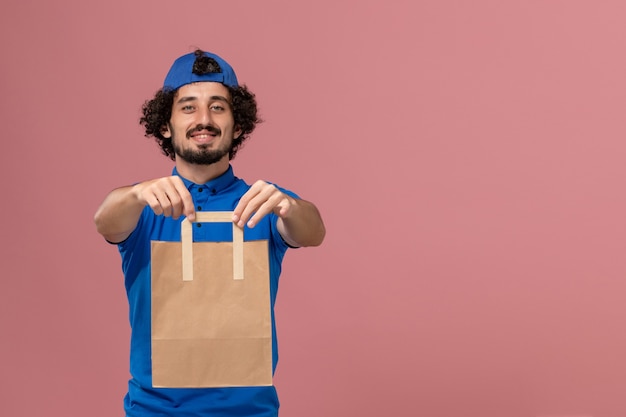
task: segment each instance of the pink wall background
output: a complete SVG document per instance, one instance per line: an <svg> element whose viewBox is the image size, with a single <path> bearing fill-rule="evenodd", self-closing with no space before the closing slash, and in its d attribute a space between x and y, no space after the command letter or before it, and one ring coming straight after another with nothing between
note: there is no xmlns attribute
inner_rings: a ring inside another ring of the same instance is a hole
<svg viewBox="0 0 626 417"><path fill-rule="evenodd" d="M197 46L223 54L258 98L265 122L233 163L238 175L249 180L268 178L319 204L327 224L328 238L321 248L293 251L287 257L277 305L281 358L276 378L284 417L407 416L450 417L622 417L626 415L626 264L624 255L625 219L626 2L620 1L372 1L260 2L153 1L4 0L0 6L0 115L3 131L0 302L0 415L15 416L120 416L127 378L129 333L119 254L96 234L91 217L107 192L114 187L170 173L171 164L142 133L137 121L141 104L157 90L173 59Z"/></svg>

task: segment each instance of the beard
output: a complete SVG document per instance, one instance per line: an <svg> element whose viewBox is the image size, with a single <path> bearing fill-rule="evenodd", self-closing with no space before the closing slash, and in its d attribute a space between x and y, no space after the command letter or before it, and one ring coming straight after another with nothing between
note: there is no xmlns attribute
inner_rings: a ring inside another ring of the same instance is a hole
<svg viewBox="0 0 626 417"><path fill-rule="evenodd" d="M204 144L198 145L198 149L187 148L183 148L179 142L178 138L172 137L172 144L176 155L183 160L191 164L204 165L210 165L220 161L222 158L230 153L232 146L232 140L224 142L219 148L211 149L209 144ZM197 127L187 132L186 138L182 140L190 140L191 134L195 131L205 129L212 133L221 134L221 130L212 126L197 126Z"/></svg>

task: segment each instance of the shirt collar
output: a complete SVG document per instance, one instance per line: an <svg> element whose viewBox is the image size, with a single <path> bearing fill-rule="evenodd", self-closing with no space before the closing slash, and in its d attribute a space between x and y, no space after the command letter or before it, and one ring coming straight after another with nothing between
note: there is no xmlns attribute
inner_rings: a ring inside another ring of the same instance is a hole
<svg viewBox="0 0 626 417"><path fill-rule="evenodd" d="M174 167L172 175L175 175L180 177L187 188L191 191L195 188L200 187L206 187L213 190L218 193L230 186L235 180L234 172L231 165L229 165L228 169L221 175L211 180L204 184L197 184L185 178L179 174L176 167Z"/></svg>

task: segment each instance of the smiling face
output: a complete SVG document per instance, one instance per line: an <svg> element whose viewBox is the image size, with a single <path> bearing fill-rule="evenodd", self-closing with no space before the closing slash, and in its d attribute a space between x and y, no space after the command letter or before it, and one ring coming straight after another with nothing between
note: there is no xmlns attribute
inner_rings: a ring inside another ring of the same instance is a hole
<svg viewBox="0 0 626 417"><path fill-rule="evenodd" d="M241 134L241 130L235 126L233 116L229 90L222 83L208 82L200 82L185 85L179 88L174 98L171 119L162 132L163 136L167 138L171 137L177 161L200 165L208 165L220 162L227 164L229 152L231 148L233 139Z"/></svg>

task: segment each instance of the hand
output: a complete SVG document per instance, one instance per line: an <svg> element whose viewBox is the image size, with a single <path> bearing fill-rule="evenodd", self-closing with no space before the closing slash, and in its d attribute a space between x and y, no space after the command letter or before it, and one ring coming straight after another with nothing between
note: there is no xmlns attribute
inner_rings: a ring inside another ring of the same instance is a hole
<svg viewBox="0 0 626 417"><path fill-rule="evenodd" d="M145 205L149 205L156 215L163 215L177 220L183 214L192 222L195 218L195 210L193 201L191 195L180 177L176 176L170 176L140 183L134 186L134 191L137 199Z"/></svg>
<svg viewBox="0 0 626 417"><path fill-rule="evenodd" d="M273 212L281 218L287 217L295 202L294 198L280 191L275 185L259 180L253 184L249 190L243 195L234 211L233 220L240 228L246 224L251 228L255 226L263 217L272 212Z"/></svg>

